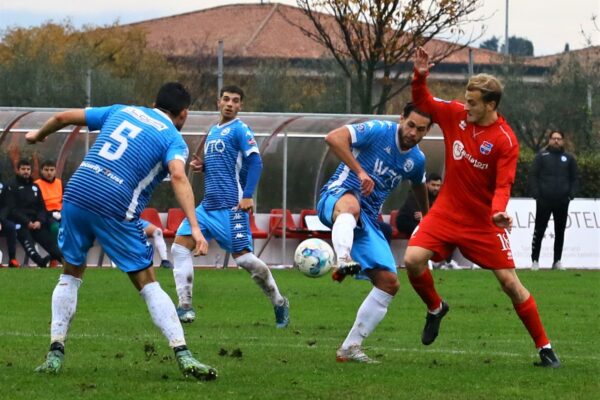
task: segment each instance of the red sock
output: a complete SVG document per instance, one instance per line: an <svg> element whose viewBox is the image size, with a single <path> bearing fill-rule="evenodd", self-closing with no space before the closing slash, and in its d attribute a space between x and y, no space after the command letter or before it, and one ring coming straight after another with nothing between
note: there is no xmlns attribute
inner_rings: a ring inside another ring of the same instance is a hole
<svg viewBox="0 0 600 400"><path fill-rule="evenodd" d="M536 303L532 295L531 294L527 300L520 304L513 304L517 314L522 321L535 343L535 347L540 348L550 343L547 337L539 315Z"/></svg>
<svg viewBox="0 0 600 400"><path fill-rule="evenodd" d="M435 290L433 278L429 270L430 269L426 269L420 276L414 277L409 274L408 275L410 282L414 289L424 302L427 306L429 311L433 311L441 306L441 299Z"/></svg>

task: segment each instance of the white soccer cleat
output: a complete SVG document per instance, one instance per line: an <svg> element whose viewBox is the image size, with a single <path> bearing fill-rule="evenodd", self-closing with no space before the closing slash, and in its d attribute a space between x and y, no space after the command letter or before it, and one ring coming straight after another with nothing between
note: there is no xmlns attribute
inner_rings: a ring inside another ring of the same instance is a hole
<svg viewBox="0 0 600 400"><path fill-rule="evenodd" d="M372 359L363 352L360 345L356 344L345 349L341 347L336 351L336 362L354 362L370 364L377 364L381 362Z"/></svg>
<svg viewBox="0 0 600 400"><path fill-rule="evenodd" d="M561 260L557 260L559 261L554 262L552 266L552 269L557 270L565 270L565 268L562 263Z"/></svg>
<svg viewBox="0 0 600 400"><path fill-rule="evenodd" d="M539 269L539 262L537 261L533 261L531 266L531 270L534 271L538 271Z"/></svg>

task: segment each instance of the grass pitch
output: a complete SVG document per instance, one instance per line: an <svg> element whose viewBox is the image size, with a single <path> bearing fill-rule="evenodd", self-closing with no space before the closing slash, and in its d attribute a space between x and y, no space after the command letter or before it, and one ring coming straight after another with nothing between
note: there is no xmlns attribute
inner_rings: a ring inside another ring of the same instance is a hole
<svg viewBox="0 0 600 400"><path fill-rule="evenodd" d="M364 342L366 353L382 362L378 365L336 364L335 351L351 327L358 307L370 289L369 283L348 279L340 285L327 278L310 279L293 270L272 271L283 293L290 298L291 326L284 330L276 330L271 305L244 270L196 270L195 301L197 321L184 327L189 347L200 360L219 369L219 380L208 383L183 378L166 341L151 321L145 304L124 274L112 269L89 269L79 292L78 310L70 330L63 369L57 377L33 373L33 369L42 362L49 344L50 297L61 270L37 269L0 270L0 396L4 399L368 399L599 399L600 271L520 271L519 276L535 296L545 327L564 366L554 371L531 366L538 359L532 341L490 272L482 271L434 271L437 289L452 307L434 344L426 347L419 342L426 309L407 282L405 271L400 271L401 288L379 328ZM170 271L156 270L161 286L175 299L174 283Z"/></svg>

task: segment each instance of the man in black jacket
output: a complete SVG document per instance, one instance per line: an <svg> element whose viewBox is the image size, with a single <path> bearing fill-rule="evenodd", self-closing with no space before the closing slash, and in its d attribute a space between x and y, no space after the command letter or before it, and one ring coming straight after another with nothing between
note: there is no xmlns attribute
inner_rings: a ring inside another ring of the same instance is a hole
<svg viewBox="0 0 600 400"><path fill-rule="evenodd" d="M55 260L60 261L62 257L55 238L51 233L48 225L49 217L40 189L33 181L31 174L31 165L29 161L25 160L20 160L17 166L17 173L14 181L9 188L12 199L13 206L8 217L20 226L17 230L17 237L28 255L39 267L46 267L50 260ZM42 258L35 248L35 242L37 242L47 251L49 255Z"/></svg>
<svg viewBox="0 0 600 400"><path fill-rule="evenodd" d="M555 235L554 242L554 256L553 269L564 269L561 261L569 203L574 197L578 189L578 170L575 158L564 151L564 136L562 132L554 130L550 132L549 145L537 154L532 165L529 181L532 195L536 200L536 213L535 226L532 243L532 270L539 270L539 258L542 240L551 214L554 220Z"/></svg>
<svg viewBox="0 0 600 400"><path fill-rule="evenodd" d="M16 227L14 223L7 218L12 206L11 196L9 194L7 186L0 182L0 235L5 236L9 258L8 266L12 268L19 268L20 264L16 259Z"/></svg>

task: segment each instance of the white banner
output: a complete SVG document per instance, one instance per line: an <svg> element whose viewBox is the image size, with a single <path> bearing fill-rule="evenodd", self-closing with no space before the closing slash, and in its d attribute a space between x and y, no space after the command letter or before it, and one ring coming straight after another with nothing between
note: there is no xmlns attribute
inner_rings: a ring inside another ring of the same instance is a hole
<svg viewBox="0 0 600 400"><path fill-rule="evenodd" d="M593 199L576 199L570 202L563 252L561 260L563 265L567 268L595 268L600 269L600 202ZM507 212L513 217L513 227L509 236L514 257L517 268L529 268L531 264L531 246L535 223L536 204L534 199L514 198L508 202ZM554 223L551 217L543 239L539 262L540 268L550 268L553 261L554 231Z"/></svg>

